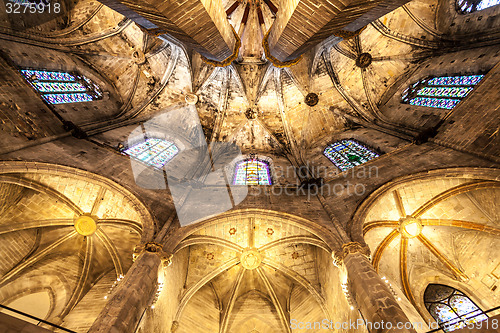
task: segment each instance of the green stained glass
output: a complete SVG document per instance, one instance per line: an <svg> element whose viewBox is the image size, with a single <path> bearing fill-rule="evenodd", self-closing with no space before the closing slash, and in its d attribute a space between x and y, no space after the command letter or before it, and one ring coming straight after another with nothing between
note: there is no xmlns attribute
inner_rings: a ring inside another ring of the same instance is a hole
<svg viewBox="0 0 500 333"><path fill-rule="evenodd" d="M333 143L326 147L324 151L324 155L342 171L345 171L351 168L364 163L374 158L379 156L378 154L369 149L365 147L361 144L351 139L347 140L343 140Z"/></svg>

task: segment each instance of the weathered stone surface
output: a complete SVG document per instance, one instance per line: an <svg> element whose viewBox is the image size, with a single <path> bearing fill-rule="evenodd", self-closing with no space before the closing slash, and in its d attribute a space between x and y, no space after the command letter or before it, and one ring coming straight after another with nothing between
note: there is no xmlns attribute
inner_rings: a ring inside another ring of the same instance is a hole
<svg viewBox="0 0 500 333"><path fill-rule="evenodd" d="M95 333L100 332L104 333L109 332L130 332L132 327L136 327L143 313L150 305L157 288L158 272L161 262L160 257L156 254L147 252L143 252L136 260L130 269L127 275L114 292L99 316L88 332Z"/></svg>
<svg viewBox="0 0 500 333"><path fill-rule="evenodd" d="M356 31L376 19L406 3L406 0L376 1L372 2L327 0L297 0L283 2L279 9L276 20L269 35L269 44L272 55L282 61L294 59L329 36L340 30Z"/></svg>
<svg viewBox="0 0 500 333"><path fill-rule="evenodd" d="M376 272L366 256L360 253L350 253L344 259L345 268L347 272L349 289L361 311L365 320L372 323L390 323L390 325L381 325L381 328L373 330L378 333L401 332L415 333L416 331L412 329L397 329L397 325L408 323L411 324L407 317L384 282Z"/></svg>
<svg viewBox="0 0 500 333"><path fill-rule="evenodd" d="M250 186L248 197L236 207L238 214L214 222L204 233L247 247L251 228L243 224L240 213L257 210L256 243L276 242L265 258L280 260L286 268L263 268L276 295L274 304L268 290L255 269L244 275L240 294L230 292L241 263L213 278L191 297L182 315L176 316L185 292L213 270L220 268L226 258L239 258L238 252L212 243L190 245L176 253L168 272L164 290L155 308L147 311L137 333L165 333L176 327L178 333L218 331L229 297L234 294L235 315L227 319L228 327L265 332L286 331L279 318L315 321L329 316L339 321L358 320L359 312L348 308L329 250L298 242L285 244L282 237L309 236L293 221L305 219L307 228L324 228L315 234L333 247L338 246L335 227L344 228L351 240L366 241L374 252L384 235L376 232L363 236L362 225L351 228L352 218L364 202L381 187L418 173L423 175L459 167L465 178L476 181L486 170L498 170L498 68L494 68L500 55L496 33L500 7L466 15L455 15L454 1L414 1L392 12L366 28L357 38L308 49L300 63L284 70L270 67L260 58L260 42L246 49L256 62L214 69L191 52L191 46L201 42L185 31L201 27L195 22L180 30L170 25L186 48L151 36L110 8L89 0L80 1L64 22L51 22L32 31L21 32L1 26L0 149L2 170L17 176L32 168L40 170L70 166L75 177L90 171L93 178L107 178L127 188L147 209L153 218L148 233L141 234L150 242L158 235L168 235L169 243L183 239L161 230L163 225L177 225L170 191L142 188L131 169L131 159L118 151L134 129L160 114L186 105L186 97L196 93L200 100L195 104L207 140L237 142L245 154L256 153L269 159L274 186ZM0 303L7 304L42 290L53 293L48 320L59 319L63 326L86 333L105 303L104 297L116 279L112 261L101 240L95 240L93 266L99 273L80 283L86 243L80 234L78 241L67 242L12 278L12 283L0 285ZM498 305L498 263L495 251L499 237L476 230L455 230L471 221L493 227L498 219L498 191L491 187L452 198L429 213L431 217L461 220L452 227L424 227L432 243L471 278L459 287L484 310ZM74 212L57 200L29 189L1 183L0 192L0 232L1 276L35 257L66 231L72 232ZM98 83L109 98L94 102L47 106L16 70L21 67L78 72ZM490 72L482 83L448 116L448 110L402 105L401 94L410 84L428 75L447 75ZM408 253L410 285L417 301L422 303L422 294L429 283L457 283L436 256L415 239ZM380 157L343 174L322 154L328 144L351 137L382 153ZM361 269L357 296L374 321L400 316L400 312L370 273ZM58 173L49 186L69 196L86 212L91 212L97 190L94 185ZM443 183L458 181L447 174L441 179L423 184L404 183L402 195L409 210L434 196ZM110 233L127 279L134 245L140 236L123 227L98 226ZM141 302L149 291L132 284L116 301L126 303L108 310L107 315L134 320L139 310L128 305ZM255 41L274 21L270 8L262 2L263 27L250 11L242 41ZM155 29L151 22L162 17L158 7L171 5L166 1L147 1L150 5L126 14L147 29ZM378 268L397 287L400 265L397 241L386 251ZM355 29L376 17L361 13L376 3L345 4L344 19L353 21L344 29ZM122 219L135 220L121 197L109 196L102 204L101 216L119 211ZM430 129L446 118L434 141L419 145L411 144L412 135L400 135ZM312 177L323 177L322 200L311 191L297 190L309 171ZM378 220L399 219L394 203L381 195ZM16 231L19 222L30 225L62 217L67 225ZM79 126L89 135L81 140L66 132L58 116ZM61 314L79 284L82 298L66 317ZM305 15L294 30L298 35L311 33ZM246 6L240 5L230 17L236 29ZM356 67L356 60L368 52L372 62L365 68ZM184 21L197 16L172 10L167 14ZM304 100L309 92L318 94L318 104L309 107ZM181 178L197 172L196 166L183 167L179 161ZM180 124L174 139L182 139L189 129ZM275 223L272 217L286 213L286 223ZM400 301L399 306L408 314L413 306ZM431 318L423 305L419 303L427 323ZM226 10L234 1L222 0ZM129 6L147 3L128 0ZM372 120L357 123L368 114ZM214 47L228 48L226 41ZM255 320L265 311L265 320ZM247 118L245 110L256 111ZM108 330L123 333L121 327ZM188 3L174 1L172 6ZM298 280L284 276L285 271ZM277 315L281 305L284 315ZM323 297L326 311L320 306Z"/></svg>
<svg viewBox="0 0 500 333"><path fill-rule="evenodd" d="M155 33L168 33L180 40L190 45L201 54L212 60L221 61L227 58L232 54L236 40L231 27L227 21L224 9L219 1L205 0L162 1L152 0L129 1L103 0L101 2L133 20L142 27Z"/></svg>

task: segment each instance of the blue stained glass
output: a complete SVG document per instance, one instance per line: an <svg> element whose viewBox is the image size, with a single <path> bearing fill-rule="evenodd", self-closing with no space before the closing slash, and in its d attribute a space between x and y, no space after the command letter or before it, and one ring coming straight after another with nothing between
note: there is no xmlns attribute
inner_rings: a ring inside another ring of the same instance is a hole
<svg viewBox="0 0 500 333"><path fill-rule="evenodd" d="M28 5L32 4L40 6L47 6L50 4L50 0L9 0L9 1L14 3L18 3L22 5Z"/></svg>
<svg viewBox="0 0 500 333"><path fill-rule="evenodd" d="M63 72L28 69L20 69L21 73L36 91L40 93L44 100L48 103L57 105L58 104L84 102L88 102L99 99L103 96L99 87L86 77L74 74Z"/></svg>
<svg viewBox="0 0 500 333"><path fill-rule="evenodd" d="M76 103L77 102L88 102L93 100L93 97L89 95L86 93L72 93L70 94L46 94L42 95L45 100L51 104Z"/></svg>
<svg viewBox="0 0 500 333"><path fill-rule="evenodd" d="M410 104L413 105L431 107L447 109L453 109L460 101L461 100L453 99L446 99L430 98L418 97L411 100L410 99Z"/></svg>
<svg viewBox="0 0 500 333"><path fill-rule="evenodd" d="M496 5L500 4L500 0L484 0L480 2L476 10L482 10Z"/></svg>
<svg viewBox="0 0 500 333"><path fill-rule="evenodd" d="M474 89L471 87L425 87L417 91L417 96L425 96L446 97L464 98L469 92Z"/></svg>
<svg viewBox="0 0 500 333"><path fill-rule="evenodd" d="M466 76L445 76L441 77L425 78L413 84L403 92L401 98L403 103L419 106L447 109L452 109L464 98L473 91L475 85L481 81L484 77L484 75L468 75Z"/></svg>
<svg viewBox="0 0 500 333"><path fill-rule="evenodd" d="M135 158L155 167L160 168L162 167L173 158L176 156L179 151L178 147L172 142L166 140L155 138L149 138L142 142L137 144L125 150L124 149L124 153Z"/></svg>
<svg viewBox="0 0 500 333"><path fill-rule="evenodd" d="M161 139L157 139L151 138L152 139L148 139L144 142L135 145L125 151L127 154L137 156L152 146L157 144L160 140Z"/></svg>
<svg viewBox="0 0 500 333"><path fill-rule="evenodd" d="M438 317L441 322L447 322L458 318L457 314L455 313L451 307L445 304L437 303L438 304L433 304L430 308L430 312L437 317Z"/></svg>
<svg viewBox="0 0 500 333"><path fill-rule="evenodd" d="M272 185L269 167L269 164L265 161L254 158L240 161L236 164L233 182L233 185Z"/></svg>
<svg viewBox="0 0 500 333"><path fill-rule="evenodd" d="M427 81L427 85L436 86L472 86L477 84L485 75L471 75L469 76L457 76L437 77Z"/></svg>
<svg viewBox="0 0 500 333"><path fill-rule="evenodd" d="M471 322L471 323L485 320L489 317L481 313L483 312L467 297L461 294L450 297L449 304L457 314L461 316L462 319L467 319L466 321L467 323Z"/></svg>
<svg viewBox="0 0 500 333"><path fill-rule="evenodd" d="M174 144L167 149L161 152L148 163L159 168L163 166L169 161L180 151L178 149Z"/></svg>
<svg viewBox="0 0 500 333"><path fill-rule="evenodd" d="M457 0L456 3L457 7L463 14L467 14L494 6L500 4L500 0L483 0L476 3L474 1L468 0Z"/></svg>
<svg viewBox="0 0 500 333"><path fill-rule="evenodd" d="M35 88L40 92L84 92L88 89L81 84L76 82L32 82Z"/></svg>
<svg viewBox="0 0 500 333"><path fill-rule="evenodd" d="M341 171L345 171L351 168L364 163L370 160L379 156L378 154L374 152L353 140L343 140L333 143L326 147L324 151L324 155L332 161Z"/></svg>
<svg viewBox="0 0 500 333"><path fill-rule="evenodd" d="M101 98L102 94L102 93L99 87L89 79L87 77L83 76L82 76L83 78L87 83L90 87L92 87L96 95L100 96Z"/></svg>
<svg viewBox="0 0 500 333"><path fill-rule="evenodd" d="M24 69L20 71L22 72L24 76L30 80L32 80L34 75L36 80L53 81L75 81L76 79L74 76L68 73L62 72L49 71L39 70L30 70Z"/></svg>
<svg viewBox="0 0 500 333"><path fill-rule="evenodd" d="M444 285L434 284L430 284L426 289L424 296L424 303L432 316L439 324L445 332L450 332L460 328L462 328L469 324L483 321L488 319L488 316L468 297L458 290Z"/></svg>

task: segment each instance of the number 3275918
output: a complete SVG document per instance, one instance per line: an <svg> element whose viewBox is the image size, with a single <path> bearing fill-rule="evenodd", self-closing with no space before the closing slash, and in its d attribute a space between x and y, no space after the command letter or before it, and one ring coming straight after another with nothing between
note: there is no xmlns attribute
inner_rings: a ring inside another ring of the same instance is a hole
<svg viewBox="0 0 500 333"><path fill-rule="evenodd" d="M38 14L45 13L60 13L61 9L60 3L56 3L52 4L50 3L46 4L38 3L39 4L31 3L15 3L7 2L5 8L7 14L14 14L29 13L33 14L38 13Z"/></svg>

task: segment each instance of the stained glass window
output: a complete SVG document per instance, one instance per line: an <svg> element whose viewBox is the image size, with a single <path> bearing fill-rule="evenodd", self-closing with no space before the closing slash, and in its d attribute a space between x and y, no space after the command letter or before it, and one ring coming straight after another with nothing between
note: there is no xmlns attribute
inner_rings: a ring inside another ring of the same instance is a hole
<svg viewBox="0 0 500 333"><path fill-rule="evenodd" d="M123 150L124 153L137 159L145 163L158 168L162 168L165 164L175 157L175 156L179 151L178 147L172 142L163 139L153 138L148 138L144 141Z"/></svg>
<svg viewBox="0 0 500 333"><path fill-rule="evenodd" d="M467 76L457 76L427 77L413 84L405 90L402 96L402 102L407 104L421 106L448 109L452 109L475 88L474 87L485 75L469 75Z"/></svg>
<svg viewBox="0 0 500 333"><path fill-rule="evenodd" d="M481 10L500 4L500 0L484 0L480 1L468 0L457 0L456 2L457 10L462 13L466 14Z"/></svg>
<svg viewBox="0 0 500 333"><path fill-rule="evenodd" d="M102 98L102 93L98 86L89 79L82 75L75 73L29 69L21 69L20 72L35 90L40 93L43 99L50 104L58 104L82 102L88 102Z"/></svg>
<svg viewBox="0 0 500 333"><path fill-rule="evenodd" d="M250 158L237 162L235 168L233 183L233 185L272 185L271 177L270 173L269 164L265 161L255 158Z"/></svg>
<svg viewBox="0 0 500 333"><path fill-rule="evenodd" d="M379 156L379 155L361 144L351 139L347 140L343 140L333 143L326 147L324 151L324 155L332 162L342 171L345 171L356 166L364 163L374 158Z"/></svg>
<svg viewBox="0 0 500 333"><path fill-rule="evenodd" d="M44 6L44 7L50 5L50 0L9 0L9 1L14 3L18 3L22 5L29 5Z"/></svg>
<svg viewBox="0 0 500 333"><path fill-rule="evenodd" d="M448 332L467 326L469 324L480 322L488 319L488 316L469 298L459 290L448 286L437 284L429 284L426 289L424 295L424 302L426 307L431 315L439 324L443 331Z"/></svg>

